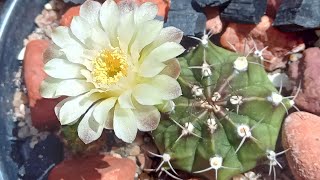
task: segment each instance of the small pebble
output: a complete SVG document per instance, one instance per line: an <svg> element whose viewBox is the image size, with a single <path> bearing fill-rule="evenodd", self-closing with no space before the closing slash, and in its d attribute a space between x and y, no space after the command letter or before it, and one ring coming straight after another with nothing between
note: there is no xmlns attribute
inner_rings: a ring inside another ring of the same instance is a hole
<svg viewBox="0 0 320 180"><path fill-rule="evenodd" d="M23 47L19 53L17 57L18 60L23 60L24 59L24 55L25 53L26 47Z"/></svg>
<svg viewBox="0 0 320 180"><path fill-rule="evenodd" d="M301 53L293 53L295 54L291 54L289 57L289 60L293 62L300 60L303 56L303 54Z"/></svg>
<svg viewBox="0 0 320 180"><path fill-rule="evenodd" d="M51 4L50 3L46 3L48 4L45 4L44 8L47 10L52 10L53 8Z"/></svg>
<svg viewBox="0 0 320 180"><path fill-rule="evenodd" d="M129 155L134 156L135 156L139 155L140 151L140 147L136 145L134 145L134 147L133 145L131 149L130 147L129 154Z"/></svg>

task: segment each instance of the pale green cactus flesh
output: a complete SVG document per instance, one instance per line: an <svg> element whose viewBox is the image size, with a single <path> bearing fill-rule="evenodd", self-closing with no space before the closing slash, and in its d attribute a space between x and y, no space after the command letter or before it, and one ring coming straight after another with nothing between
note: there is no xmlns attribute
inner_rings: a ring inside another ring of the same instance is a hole
<svg viewBox="0 0 320 180"><path fill-rule="evenodd" d="M216 176L222 180L229 179L233 176L247 171L262 163L267 163L266 150L274 150L283 118L286 113L286 109L290 107L289 101L280 95L268 78L259 57L240 55L216 46L210 42L206 44L201 44L179 59L181 67L181 74L179 80L184 95L175 100L175 110L168 115L164 115L158 127L152 134L156 144L161 154L166 153L170 155L170 162L175 170L180 170L192 173L212 167L213 169L196 174L213 180ZM222 165L216 167L213 162L209 163L211 157L223 157ZM215 175L215 167L219 173Z"/></svg>

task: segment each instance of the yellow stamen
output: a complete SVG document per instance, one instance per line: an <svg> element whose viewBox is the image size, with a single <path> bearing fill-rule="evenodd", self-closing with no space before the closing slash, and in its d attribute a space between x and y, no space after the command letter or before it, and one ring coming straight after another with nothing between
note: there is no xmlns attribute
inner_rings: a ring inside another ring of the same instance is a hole
<svg viewBox="0 0 320 180"><path fill-rule="evenodd" d="M108 85L106 86L111 85L117 83L122 77L127 76L128 72L128 65L126 59L126 57L119 48L117 48L113 50L102 50L98 56L93 61L93 69L91 73L92 73L93 81L99 85L103 86Z"/></svg>

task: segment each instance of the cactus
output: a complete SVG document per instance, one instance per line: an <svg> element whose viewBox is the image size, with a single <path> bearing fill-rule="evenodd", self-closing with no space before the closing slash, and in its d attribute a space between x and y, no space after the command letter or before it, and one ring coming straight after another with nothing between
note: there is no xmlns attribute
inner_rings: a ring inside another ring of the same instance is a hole
<svg viewBox="0 0 320 180"><path fill-rule="evenodd" d="M268 78L260 58L256 56L244 56L224 49L214 45L206 39L202 39L200 44L185 55L179 58L181 69L181 73L178 79L184 95L174 100L175 108L170 114L164 114L158 128L151 133L162 156L156 155L164 159L160 166L162 171L170 168L176 174L176 169L193 173L197 173L210 179L229 179L233 176L248 171L260 164L267 163L267 152L274 150L282 121L288 109L292 105L288 99L280 95ZM159 166L156 171L160 170Z"/></svg>
<svg viewBox="0 0 320 180"><path fill-rule="evenodd" d="M71 154L71 155L78 156L84 156L92 154L96 154L98 153L100 149L102 149L105 144L106 140L106 137L103 135L96 141L89 144L85 144L79 137L77 131L77 127L78 129L79 122L69 126L62 126L61 130L62 134L61 134L64 141L65 146Z"/></svg>

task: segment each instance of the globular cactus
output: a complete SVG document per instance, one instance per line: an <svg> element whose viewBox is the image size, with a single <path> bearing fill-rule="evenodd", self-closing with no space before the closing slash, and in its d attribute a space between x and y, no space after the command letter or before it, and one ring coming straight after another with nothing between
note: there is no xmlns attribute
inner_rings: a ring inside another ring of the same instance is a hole
<svg viewBox="0 0 320 180"><path fill-rule="evenodd" d="M156 156L163 158L162 170L174 170L171 174L177 177L176 170L182 170L212 179L216 178L222 180L229 179L233 176L247 171L261 164L265 163L271 166L267 156L269 152L273 152L275 147L281 124L287 109L293 105L289 99L280 95L268 78L262 64L262 59L253 53L256 57L237 54L214 45L206 39L202 39L201 44L179 59L181 67L181 73L178 79L184 95L174 100L175 108L170 114L164 115L157 129L151 133L161 154ZM159 166L156 170L161 171Z"/></svg>
<svg viewBox="0 0 320 180"><path fill-rule="evenodd" d="M79 123L75 123L75 124L68 126L62 126L61 131L61 133L63 140L65 146L71 154L71 155L78 156L83 156L100 153L99 152L99 150L103 148L105 144L106 140L106 139L105 135L102 135L98 140L93 142L89 144L85 144L79 137L77 131L77 130Z"/></svg>

